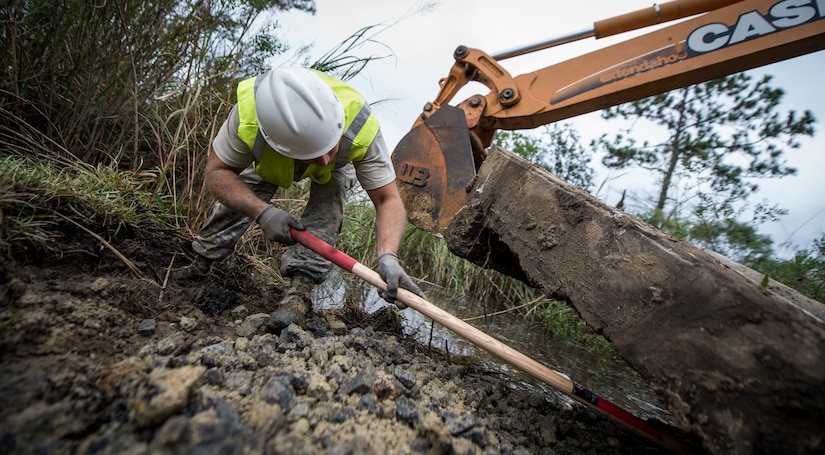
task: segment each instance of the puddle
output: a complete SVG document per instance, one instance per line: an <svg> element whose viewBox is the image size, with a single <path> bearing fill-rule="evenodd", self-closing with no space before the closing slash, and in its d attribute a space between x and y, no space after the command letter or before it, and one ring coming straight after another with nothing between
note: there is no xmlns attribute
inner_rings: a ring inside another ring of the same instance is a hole
<svg viewBox="0 0 825 455"><path fill-rule="evenodd" d="M535 324L531 324L517 314L509 313L479 318L485 311L481 304L443 293L438 289L421 287L429 301L514 349L532 358L589 389L614 404L643 419L655 419L674 425L674 420L667 410L665 402L625 363L619 359L608 359L595 355L576 343L555 339ZM548 398L558 402L570 402L569 398L517 369L501 361L418 312L410 308L400 312L405 335L413 337L420 343L453 355L474 357L491 371L506 374L520 381L512 386L541 390ZM386 304L374 287L355 277L335 269L325 282L313 291L314 309L319 310L342 307L348 294L357 293L367 313L375 312Z"/></svg>

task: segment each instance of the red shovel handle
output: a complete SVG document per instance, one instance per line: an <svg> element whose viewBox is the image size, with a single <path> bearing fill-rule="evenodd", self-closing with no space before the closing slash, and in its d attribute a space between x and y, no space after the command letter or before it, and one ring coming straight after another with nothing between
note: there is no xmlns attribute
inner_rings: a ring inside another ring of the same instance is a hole
<svg viewBox="0 0 825 455"><path fill-rule="evenodd" d="M290 230L292 238L297 242L349 272L352 272L353 268L357 262L355 259L342 252L336 248L305 230L303 231L292 228Z"/></svg>

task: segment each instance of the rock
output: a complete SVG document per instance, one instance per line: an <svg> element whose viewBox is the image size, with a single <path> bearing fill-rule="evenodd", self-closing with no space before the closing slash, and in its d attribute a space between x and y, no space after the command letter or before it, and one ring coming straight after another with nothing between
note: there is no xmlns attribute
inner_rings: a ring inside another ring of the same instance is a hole
<svg viewBox="0 0 825 455"><path fill-rule="evenodd" d="M158 431L150 446L150 453L161 455L173 455L181 453L196 453L206 455L241 454L255 455L263 453L263 443L252 431L241 423L238 413L230 403L217 397L204 397L201 403L195 403L195 414L190 417L181 415L170 418Z"/></svg>
<svg viewBox="0 0 825 455"><path fill-rule="evenodd" d="M156 346L156 354L164 356L169 355L173 353L183 341L182 337L176 334L172 336L165 338L159 341Z"/></svg>
<svg viewBox="0 0 825 455"><path fill-rule="evenodd" d="M251 341L247 349L247 351L258 363L260 367L272 366L279 357L280 355L278 352L280 343L279 338L274 336L271 334L266 334L252 337Z"/></svg>
<svg viewBox="0 0 825 455"><path fill-rule="evenodd" d="M261 440L265 441L275 436L276 432L282 427L284 420L284 411L277 405L256 400L251 403L251 409L246 413L247 423L253 433L258 436ZM304 415L300 417L305 416L308 411L306 404L301 407L300 405L293 408L293 415L299 407L304 411Z"/></svg>
<svg viewBox="0 0 825 455"><path fill-rule="evenodd" d="M184 316L180 318L179 324L181 328L185 331L190 333L194 331L198 328L198 322L196 319Z"/></svg>
<svg viewBox="0 0 825 455"><path fill-rule="evenodd" d="M254 378L254 373L249 371L241 370L239 371L233 371L228 373L223 383L223 384L227 389L236 391L240 396L247 396L250 392L252 388L252 382Z"/></svg>
<svg viewBox="0 0 825 455"><path fill-rule="evenodd" d="M450 434L454 436L460 435L475 427L477 423L474 417L468 413L463 413L458 416L450 416L446 418L444 423L447 427Z"/></svg>
<svg viewBox="0 0 825 455"><path fill-rule="evenodd" d="M169 369L164 368L153 370L148 376L138 379L132 386L128 393L127 404L129 422L140 428L146 428L162 423L171 416L182 411L188 403L194 391L198 386L206 370L203 366L186 366L181 368Z"/></svg>
<svg viewBox="0 0 825 455"><path fill-rule="evenodd" d="M308 397L316 399L320 401L330 400L335 390L323 376L316 374L310 376L306 390L306 394Z"/></svg>
<svg viewBox="0 0 825 455"><path fill-rule="evenodd" d="M411 390L415 384L417 380L415 372L407 368L400 366L396 366L394 369L394 377L398 379L401 384Z"/></svg>
<svg viewBox="0 0 825 455"><path fill-rule="evenodd" d="M375 395L371 394L364 394L359 401L358 408L360 410L365 410L372 414L377 415L380 411L380 406L378 401Z"/></svg>
<svg viewBox="0 0 825 455"><path fill-rule="evenodd" d="M281 331L280 338L281 345L291 345L294 349L301 350L305 347L311 346L314 342L314 338L311 334L295 324L292 324Z"/></svg>
<svg viewBox="0 0 825 455"><path fill-rule="evenodd" d="M271 377L266 383L262 391L262 398L268 403L273 404L278 404L284 411L288 412L295 406L296 400L295 395L287 379L280 376Z"/></svg>
<svg viewBox="0 0 825 455"><path fill-rule="evenodd" d="M248 338L244 337L238 337L234 342L234 349L238 352L246 352L250 345L250 342Z"/></svg>
<svg viewBox="0 0 825 455"><path fill-rule="evenodd" d="M65 399L56 403L48 404L41 402L34 403L21 412L9 418L5 418L0 425L0 446L4 453L29 453L50 452L49 447L58 447L65 444L66 437L75 434L84 434L93 423L90 415L84 413L84 407L79 403Z"/></svg>
<svg viewBox="0 0 825 455"><path fill-rule="evenodd" d="M370 371L359 371L355 377L344 383L341 387L341 392L347 395L355 394L362 395L371 391L373 382L375 379L375 374Z"/></svg>
<svg viewBox="0 0 825 455"><path fill-rule="evenodd" d="M94 292L99 294L104 297L107 296L107 289L109 285L109 280L104 277L99 277L90 285L90 289Z"/></svg>
<svg viewBox="0 0 825 455"><path fill-rule="evenodd" d="M264 325L270 317L270 315L263 313L259 313L246 317L240 325L236 329L236 335L240 337L250 337L259 333Z"/></svg>
<svg viewBox="0 0 825 455"><path fill-rule="evenodd" d="M239 305L232 309L231 314L233 319L238 320L243 320L249 315L249 311L247 307L243 305Z"/></svg>
<svg viewBox="0 0 825 455"><path fill-rule="evenodd" d="M354 408L346 407L333 415L329 420L332 423L341 423L345 422L351 418L352 418L355 413Z"/></svg>
<svg viewBox="0 0 825 455"><path fill-rule="evenodd" d="M419 413L418 408L415 402L407 398L399 397L396 401L396 415L398 419L414 427L419 423Z"/></svg>
<svg viewBox="0 0 825 455"><path fill-rule="evenodd" d="M154 319L143 319L140 324L137 332L141 335L147 336L153 334L155 331L155 327L156 327Z"/></svg>
<svg viewBox="0 0 825 455"><path fill-rule="evenodd" d="M237 293L234 291L226 289L222 289L214 292L209 295L201 306L202 311L207 315L214 317L219 315L229 308L234 306L238 299Z"/></svg>

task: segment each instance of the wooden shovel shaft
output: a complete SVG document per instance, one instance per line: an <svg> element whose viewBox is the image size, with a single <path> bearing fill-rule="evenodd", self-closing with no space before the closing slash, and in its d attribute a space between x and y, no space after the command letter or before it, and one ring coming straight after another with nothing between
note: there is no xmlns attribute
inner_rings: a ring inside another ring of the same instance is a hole
<svg viewBox="0 0 825 455"><path fill-rule="evenodd" d="M398 288L397 299L447 328L503 361L508 363L550 386L556 390L623 425L638 434L676 453L694 453L689 448L673 438L592 392L559 373L499 341L491 336L429 302L418 295L403 288ZM291 233L294 240L342 268L380 289L386 289L386 284L378 273L308 232L291 229Z"/></svg>

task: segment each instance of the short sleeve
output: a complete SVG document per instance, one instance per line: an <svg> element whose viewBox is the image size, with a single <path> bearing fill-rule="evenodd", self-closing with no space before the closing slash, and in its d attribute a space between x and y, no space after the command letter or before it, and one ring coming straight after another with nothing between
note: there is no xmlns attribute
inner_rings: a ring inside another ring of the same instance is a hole
<svg viewBox="0 0 825 455"><path fill-rule="evenodd" d="M390 158L390 153L387 147L380 129L362 160L353 163L356 171L356 176L363 189L367 190L371 190L379 188L393 182L396 177L394 168Z"/></svg>
<svg viewBox="0 0 825 455"><path fill-rule="evenodd" d="M252 152L246 144L238 137L237 133L240 122L237 106L236 104L231 110L229 115L226 120L222 125L212 143L212 147L217 157L224 163L229 166L240 169L246 168L254 159Z"/></svg>

